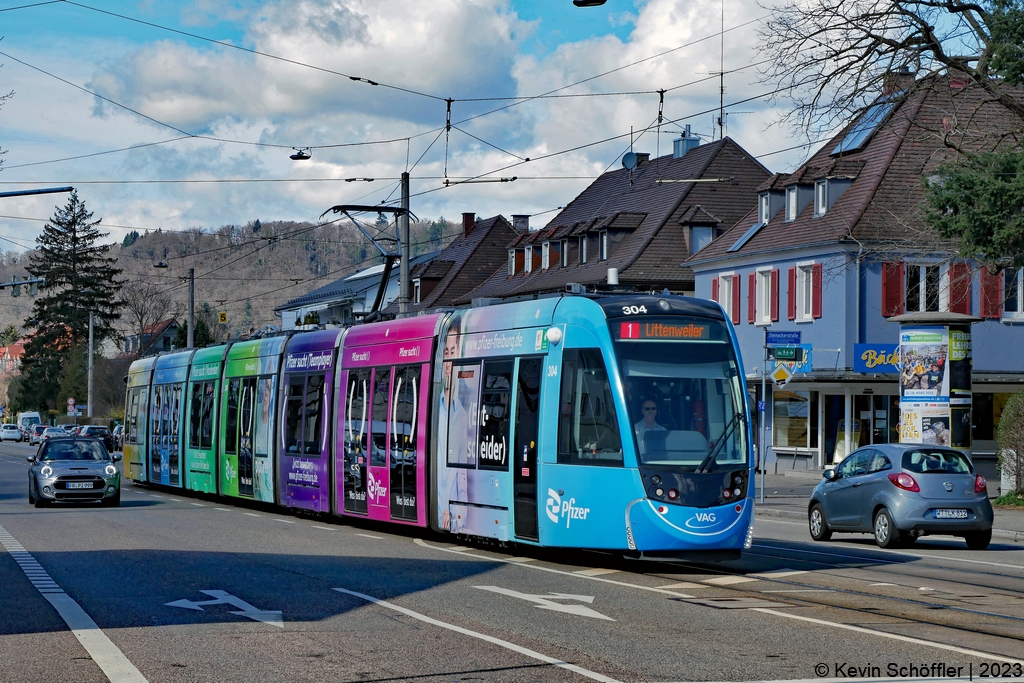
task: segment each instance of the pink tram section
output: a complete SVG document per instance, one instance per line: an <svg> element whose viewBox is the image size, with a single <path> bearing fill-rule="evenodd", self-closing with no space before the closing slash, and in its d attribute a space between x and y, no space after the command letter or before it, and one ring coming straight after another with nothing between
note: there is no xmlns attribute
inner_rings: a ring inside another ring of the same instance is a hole
<svg viewBox="0 0 1024 683"><path fill-rule="evenodd" d="M335 512L339 515L420 526L427 525L427 481L431 364L436 335L444 313L357 326L347 331L340 351L335 455Z"/></svg>

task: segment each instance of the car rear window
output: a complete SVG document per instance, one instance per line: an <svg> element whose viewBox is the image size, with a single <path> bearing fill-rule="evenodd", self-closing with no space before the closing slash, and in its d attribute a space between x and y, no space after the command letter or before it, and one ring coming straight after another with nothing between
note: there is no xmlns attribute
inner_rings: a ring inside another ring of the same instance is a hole
<svg viewBox="0 0 1024 683"><path fill-rule="evenodd" d="M956 473L961 474L967 474L973 472L971 464L965 455L956 451L940 449L916 449L904 452L902 463L903 470L914 473L923 474L935 473L942 474Z"/></svg>

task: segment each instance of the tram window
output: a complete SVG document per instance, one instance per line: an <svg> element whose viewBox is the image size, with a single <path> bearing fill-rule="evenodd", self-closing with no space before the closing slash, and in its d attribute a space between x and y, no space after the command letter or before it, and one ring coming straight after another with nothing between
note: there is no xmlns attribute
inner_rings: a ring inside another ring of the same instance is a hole
<svg viewBox="0 0 1024 683"><path fill-rule="evenodd" d="M452 372L452 394L448 411L447 462L449 466L457 466L475 468L477 463L478 427L479 429L478 406L480 391L480 365L470 365L454 366Z"/></svg>
<svg viewBox="0 0 1024 683"><path fill-rule="evenodd" d="M226 420L225 447L225 453L233 454L237 453L238 404L239 396L240 380L236 378L228 381Z"/></svg>
<svg viewBox="0 0 1024 683"><path fill-rule="evenodd" d="M303 441L304 443L303 454L308 455L321 456L321 448L320 436L322 432L323 422L323 401L325 374L316 374L306 377L306 391L305 395Z"/></svg>
<svg viewBox="0 0 1024 683"><path fill-rule="evenodd" d="M163 386L156 386L154 389L154 398L152 406L152 416L150 428L153 437L157 437L160 435L161 423L161 412L163 405Z"/></svg>
<svg viewBox="0 0 1024 683"><path fill-rule="evenodd" d="M508 471L508 452L510 431L511 391L513 368L513 360L487 361L484 365L484 383L481 400L481 421L479 429L479 468L486 469Z"/></svg>
<svg viewBox="0 0 1024 683"><path fill-rule="evenodd" d="M271 428L274 402L273 397L273 379L265 377L259 379L257 383L255 427L255 444L254 451L256 456L268 456L270 452Z"/></svg>
<svg viewBox="0 0 1024 683"><path fill-rule="evenodd" d="M391 368L376 368L374 374L374 386L371 429L371 439L372 443L370 463L373 466L386 466L387 445L386 436L388 416L389 393L391 372Z"/></svg>
<svg viewBox="0 0 1024 683"><path fill-rule="evenodd" d="M183 385L177 384L171 390L171 396L172 396L170 412L170 431L169 433L172 446L177 446L179 442L179 435L180 433L179 426L181 414L181 398Z"/></svg>
<svg viewBox="0 0 1024 683"><path fill-rule="evenodd" d="M203 384L202 395L200 433L200 440L199 445L202 450L209 450L213 448L213 424L214 402L216 390L214 382L207 382Z"/></svg>
<svg viewBox="0 0 1024 683"><path fill-rule="evenodd" d="M407 456L411 459L415 457L417 439L416 418L419 411L420 366L396 368L392 409L391 441L392 445L392 466L397 461Z"/></svg>
<svg viewBox="0 0 1024 683"><path fill-rule="evenodd" d="M368 409L367 396L369 390L370 374L369 370L350 370L348 374L348 385L345 397L346 404L345 441L346 451L352 456L357 458L366 452L368 434L367 407Z"/></svg>
<svg viewBox="0 0 1024 683"><path fill-rule="evenodd" d="M305 375L290 375L289 379L285 418L285 443L287 454L300 454L302 435L302 406L305 388Z"/></svg>
<svg viewBox="0 0 1024 683"><path fill-rule="evenodd" d="M256 378L247 377L242 379L241 395L239 401L240 429L239 438L241 454L250 458L253 454L254 406L256 395Z"/></svg>
<svg viewBox="0 0 1024 683"><path fill-rule="evenodd" d="M191 382L190 387L189 410L188 426L189 436L188 446L194 449L199 448L200 440L200 427L202 407L202 399L204 383L198 382Z"/></svg>
<svg viewBox="0 0 1024 683"><path fill-rule="evenodd" d="M137 388L130 391L129 398L129 408L127 422L129 432L126 439L128 443L134 444L139 442L138 437L138 431L139 407L141 390Z"/></svg>
<svg viewBox="0 0 1024 683"><path fill-rule="evenodd" d="M603 465L623 465L622 449L613 397L607 371L599 349L571 349L563 352L558 433L558 462L570 464Z"/></svg>

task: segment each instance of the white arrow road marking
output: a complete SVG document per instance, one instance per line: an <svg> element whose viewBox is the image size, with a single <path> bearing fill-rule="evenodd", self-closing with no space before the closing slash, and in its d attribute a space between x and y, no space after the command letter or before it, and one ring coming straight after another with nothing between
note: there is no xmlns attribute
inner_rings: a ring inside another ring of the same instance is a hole
<svg viewBox="0 0 1024 683"><path fill-rule="evenodd" d="M260 610L236 596L221 590L203 590L199 592L212 596L213 600L201 601L197 602L184 599L166 603L165 606L169 606L201 611L204 611L202 606L222 604L229 604L238 608L238 611L231 611L230 613L283 628L281 610Z"/></svg>
<svg viewBox="0 0 1024 683"><path fill-rule="evenodd" d="M546 595L532 595L494 586L473 586L479 589L521 599L535 603L538 608L604 620L615 621L615 620L587 607L577 604L561 604L553 600L571 600L592 604L595 597L557 593L550 593Z"/></svg>

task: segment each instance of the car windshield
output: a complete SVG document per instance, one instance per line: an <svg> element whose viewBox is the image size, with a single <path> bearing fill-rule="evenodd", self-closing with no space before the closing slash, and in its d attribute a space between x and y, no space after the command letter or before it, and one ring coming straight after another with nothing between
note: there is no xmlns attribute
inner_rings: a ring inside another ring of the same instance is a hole
<svg viewBox="0 0 1024 683"><path fill-rule="evenodd" d="M108 429L104 427L93 427L89 428L85 428L84 432L91 435L101 435L109 433Z"/></svg>
<svg viewBox="0 0 1024 683"><path fill-rule="evenodd" d="M98 442L88 441L54 441L48 442L40 458L43 461L65 460L86 461L102 461L109 460L107 453Z"/></svg>
<svg viewBox="0 0 1024 683"><path fill-rule="evenodd" d="M902 461L902 467L905 471L918 474L968 474L972 472L971 464L964 454L952 450L936 449L914 449L904 453Z"/></svg>
<svg viewBox="0 0 1024 683"><path fill-rule="evenodd" d="M615 343L638 454L642 464L709 471L718 467L747 464L747 434L746 409L740 383L738 363L725 325L715 321L684 318L651 318L639 323L612 323L612 333L619 338Z"/></svg>
<svg viewBox="0 0 1024 683"><path fill-rule="evenodd" d="M37 425L34 430L36 434L41 434L48 428L42 425Z"/></svg>

